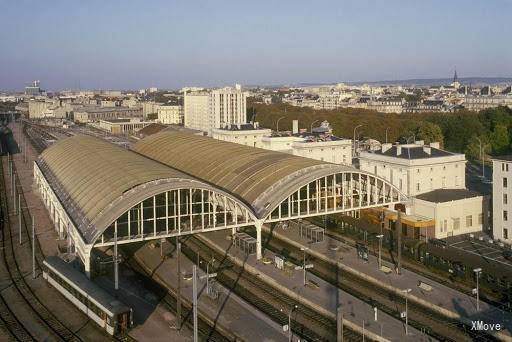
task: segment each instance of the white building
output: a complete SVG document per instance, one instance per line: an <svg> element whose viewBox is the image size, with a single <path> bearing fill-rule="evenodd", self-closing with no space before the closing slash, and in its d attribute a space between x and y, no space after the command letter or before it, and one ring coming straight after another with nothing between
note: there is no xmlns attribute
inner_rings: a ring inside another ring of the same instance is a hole
<svg viewBox="0 0 512 342"><path fill-rule="evenodd" d="M209 108L209 94L206 92L193 92L189 93L184 93L184 126L188 128L195 129L208 132L210 127L209 124L209 118L208 114Z"/></svg>
<svg viewBox="0 0 512 342"><path fill-rule="evenodd" d="M492 160L493 164L493 183L492 196L493 218L493 238L512 244L512 190L512 155L497 157Z"/></svg>
<svg viewBox="0 0 512 342"><path fill-rule="evenodd" d="M435 223L434 234L429 233L427 238L446 238L452 236L480 232L488 227L488 197L476 192L465 189L438 189L433 191L421 194L417 196L413 199L413 210L415 215L425 217L432 218Z"/></svg>
<svg viewBox="0 0 512 342"><path fill-rule="evenodd" d="M165 124L183 124L183 106L177 105L162 105L157 108L158 122Z"/></svg>
<svg viewBox="0 0 512 342"><path fill-rule="evenodd" d="M213 129L217 128L228 127L232 125L246 124L246 103L247 93L243 92L240 86L237 84L235 88L228 87L207 92L197 92L185 93L184 98L184 123L186 127L204 131L211 135Z"/></svg>
<svg viewBox="0 0 512 342"><path fill-rule="evenodd" d="M148 101L146 102L142 102L142 113L144 118L147 118L148 114L154 114L158 112L158 109L163 103L156 102L152 101Z"/></svg>
<svg viewBox="0 0 512 342"><path fill-rule="evenodd" d="M454 153L440 149L438 143L432 143L426 146L423 141L416 141L415 144L383 144L380 150L360 153L359 160L361 170L373 173L389 181L396 186L406 195L411 197L438 189L465 189L465 168L466 160L464 154Z"/></svg>
<svg viewBox="0 0 512 342"><path fill-rule="evenodd" d="M212 129L212 137L219 140L226 141L259 148L263 148L262 140L263 138L271 135L271 129L259 128L256 122L256 125L249 124L233 125L228 128L218 128Z"/></svg>

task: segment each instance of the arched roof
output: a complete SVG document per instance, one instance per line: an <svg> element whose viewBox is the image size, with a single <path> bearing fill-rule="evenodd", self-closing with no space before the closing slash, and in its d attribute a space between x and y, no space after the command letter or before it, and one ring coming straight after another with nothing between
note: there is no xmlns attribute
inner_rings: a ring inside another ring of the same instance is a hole
<svg viewBox="0 0 512 342"><path fill-rule="evenodd" d="M274 203L284 198L299 187L314 179L338 172L352 171L361 172L357 169L279 152L266 150L218 140L181 131L169 130L149 136L136 143L133 148L136 152L200 179L222 189L238 197L253 208L259 218L263 218L268 212L268 208Z"/></svg>
<svg viewBox="0 0 512 342"><path fill-rule="evenodd" d="M101 139L84 135L77 135L59 141L44 151L39 158L37 164L56 193L59 199L87 242L92 242L111 221L116 219L116 214L121 214L129 205L133 205L149 196L159 192L178 187L189 188L201 188L217 190L191 176L183 173L150 159ZM123 201L118 200L123 196Z"/></svg>

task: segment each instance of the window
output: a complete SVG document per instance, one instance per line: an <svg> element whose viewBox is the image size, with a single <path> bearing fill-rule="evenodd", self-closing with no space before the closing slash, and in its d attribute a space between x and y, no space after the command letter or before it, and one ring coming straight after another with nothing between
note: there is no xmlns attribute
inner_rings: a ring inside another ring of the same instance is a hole
<svg viewBox="0 0 512 342"><path fill-rule="evenodd" d="M466 227L472 227L473 225L472 215L468 215L467 217L466 215Z"/></svg>
<svg viewBox="0 0 512 342"><path fill-rule="evenodd" d="M458 230L460 227L460 218L452 218L453 222L452 221L453 226L453 230Z"/></svg>
<svg viewBox="0 0 512 342"><path fill-rule="evenodd" d="M417 173L420 173L420 169L417 169Z"/></svg>
<svg viewBox="0 0 512 342"><path fill-rule="evenodd" d="M430 189L433 189L433 178L430 178Z"/></svg>
<svg viewBox="0 0 512 342"><path fill-rule="evenodd" d="M416 186L416 191L420 191L420 183L417 183Z"/></svg>
<svg viewBox="0 0 512 342"><path fill-rule="evenodd" d="M509 164L507 163L506 162L505 167L505 168L508 173L509 169Z"/></svg>
<svg viewBox="0 0 512 342"><path fill-rule="evenodd" d="M505 163L503 163L501 164L502 168L502 171L505 171Z"/></svg>
<svg viewBox="0 0 512 342"><path fill-rule="evenodd" d="M508 220L508 211L504 210L503 213L503 220L506 221Z"/></svg>
<svg viewBox="0 0 512 342"><path fill-rule="evenodd" d="M478 216L478 224L481 225L483 224L483 213L480 213Z"/></svg>
<svg viewBox="0 0 512 342"><path fill-rule="evenodd" d="M455 176L455 186L459 186L460 185L459 182L459 177L457 176Z"/></svg>
<svg viewBox="0 0 512 342"><path fill-rule="evenodd" d="M433 168L431 166L430 171L431 172L433 172Z"/></svg>
<svg viewBox="0 0 512 342"><path fill-rule="evenodd" d="M447 232L448 223L447 220L444 220L443 222L444 228L444 232Z"/></svg>
<svg viewBox="0 0 512 342"><path fill-rule="evenodd" d="M503 204L508 204L508 198L507 194L503 194Z"/></svg>
<svg viewBox="0 0 512 342"><path fill-rule="evenodd" d="M503 237L504 239L508 239L508 230L509 229L505 228L503 230Z"/></svg>
<svg viewBox="0 0 512 342"><path fill-rule="evenodd" d="M402 179L399 179L399 189L402 190L403 186L403 184Z"/></svg>
<svg viewBox="0 0 512 342"><path fill-rule="evenodd" d="M505 176L503 179L503 187L506 188L507 188L508 182L507 178Z"/></svg>

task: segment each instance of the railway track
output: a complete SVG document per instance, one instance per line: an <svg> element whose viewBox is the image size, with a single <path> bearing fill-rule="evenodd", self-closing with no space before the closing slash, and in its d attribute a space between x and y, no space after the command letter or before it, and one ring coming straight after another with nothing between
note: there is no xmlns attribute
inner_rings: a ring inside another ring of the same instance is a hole
<svg viewBox="0 0 512 342"><path fill-rule="evenodd" d="M51 335L57 340L64 341L82 341L82 339L67 327L51 313L51 312L37 297L25 280L25 276L22 272L16 256L16 251L9 220L9 209L4 176L3 171L3 161L0 161L0 167L2 167L2 172L0 176L0 192L2 223L2 247L5 265L11 281L20 297L42 326L46 328ZM28 230L25 223L25 232L28 237ZM29 331L25 325L24 330ZM41 251L39 247L39 255Z"/></svg>
<svg viewBox="0 0 512 342"><path fill-rule="evenodd" d="M320 259L314 259L310 256L310 262L314 263L315 267L311 269L312 273L337 287L400 320L400 312L405 305L405 299L391 291L369 282L354 274L347 272L343 272L341 278L337 274L336 261L329 263ZM413 301L408 301L409 324L418 330L422 331L436 339L444 341L496 341L496 338L485 333L471 330L471 327L457 320L448 318L430 309L418 304ZM273 235L263 232L263 241L265 241L265 247L275 253L281 254L285 251L291 261L300 265L303 261L303 252L299 249ZM248 229L247 233L255 235L252 231Z"/></svg>
<svg viewBox="0 0 512 342"><path fill-rule="evenodd" d="M190 259L194 261L198 254L204 261L214 256L220 263L216 270L210 270L217 273L216 279L222 284L259 310L263 312L280 324L288 324L288 310L298 304L293 316L291 327L295 334L309 341L331 341L336 340L336 321L324 316L306 306L302 306L294 300L261 280L247 273L243 269L230 261L227 256L219 253L203 242L194 237L190 236L182 240L182 252ZM362 341L362 335L344 326L344 341Z"/></svg>

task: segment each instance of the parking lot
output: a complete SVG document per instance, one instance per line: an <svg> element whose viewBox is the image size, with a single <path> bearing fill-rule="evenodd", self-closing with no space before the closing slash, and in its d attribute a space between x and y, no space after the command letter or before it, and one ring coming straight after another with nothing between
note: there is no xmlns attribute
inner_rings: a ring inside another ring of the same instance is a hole
<svg viewBox="0 0 512 342"><path fill-rule="evenodd" d="M512 257L506 258L504 257L504 253L510 253L510 248L502 247L495 242L490 243L485 240L480 240L476 238L455 242L448 245L452 247L469 253L471 253L483 257L487 259L503 265L507 267L512 267Z"/></svg>

